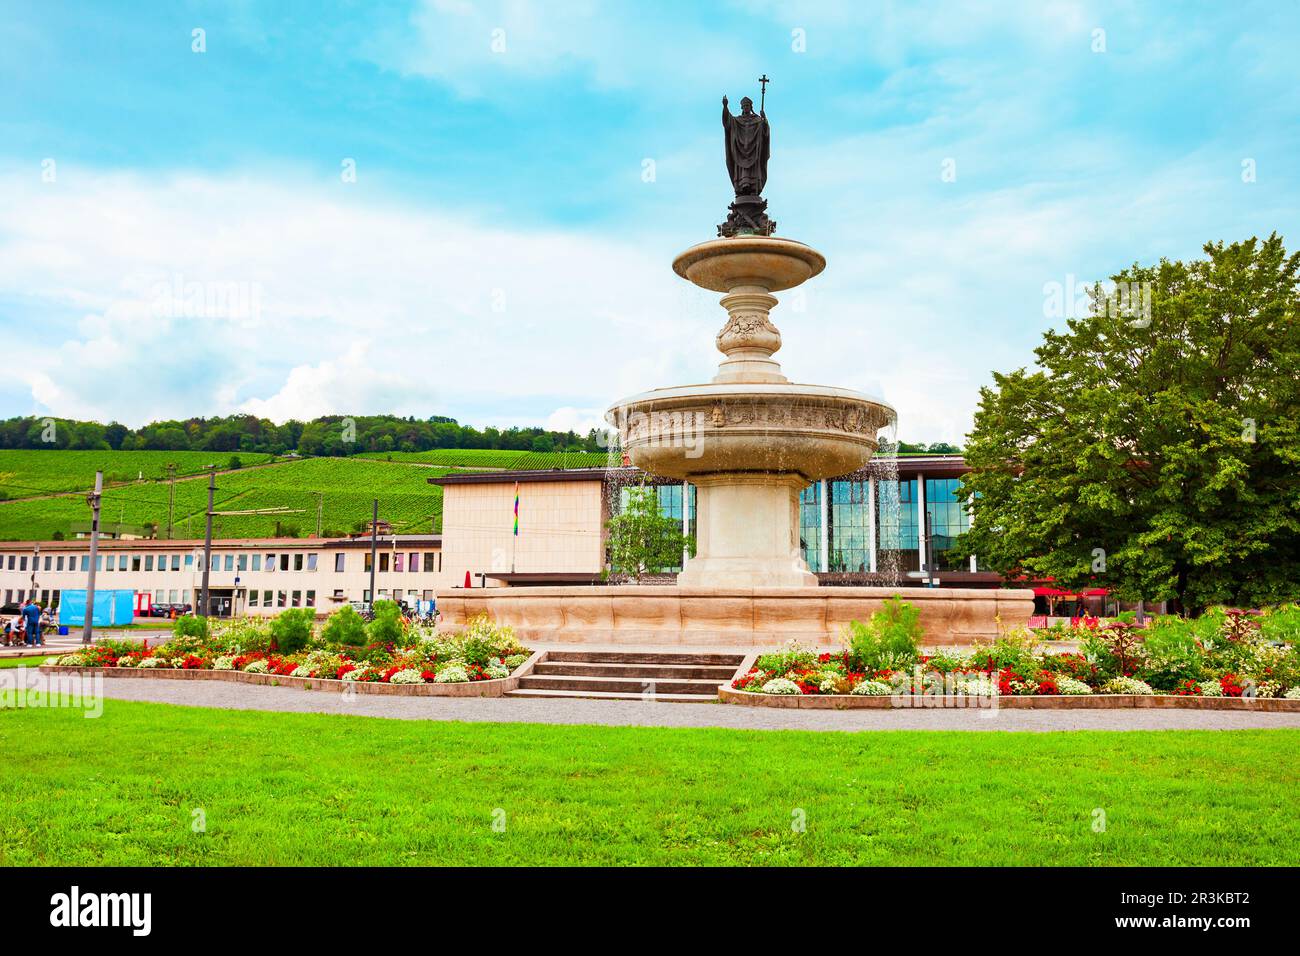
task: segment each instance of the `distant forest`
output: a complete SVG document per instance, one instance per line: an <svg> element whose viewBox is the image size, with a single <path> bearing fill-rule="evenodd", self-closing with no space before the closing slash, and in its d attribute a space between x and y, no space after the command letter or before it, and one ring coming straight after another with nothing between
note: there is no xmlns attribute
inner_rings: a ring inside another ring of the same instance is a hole
<svg viewBox="0 0 1300 956"><path fill-rule="evenodd" d="M306 422L291 420L279 425L252 415L160 421L134 429L121 424L34 417L12 418L0 422L0 449L145 450L288 453L340 457L354 454L392 451L409 452L456 448L552 452L605 451L594 428L583 437L572 431L559 432L538 428L472 428L445 416L421 419L392 416L325 416ZM956 453L961 449L948 443L917 444L899 443L899 453Z"/></svg>

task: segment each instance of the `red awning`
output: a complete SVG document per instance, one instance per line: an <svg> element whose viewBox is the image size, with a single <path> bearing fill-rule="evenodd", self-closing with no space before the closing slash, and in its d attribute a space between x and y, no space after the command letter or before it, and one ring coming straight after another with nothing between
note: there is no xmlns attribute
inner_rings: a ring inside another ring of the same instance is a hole
<svg viewBox="0 0 1300 956"><path fill-rule="evenodd" d="M1066 591L1058 588L1050 587L1035 587L1033 590L1035 597L1074 597L1074 592Z"/></svg>

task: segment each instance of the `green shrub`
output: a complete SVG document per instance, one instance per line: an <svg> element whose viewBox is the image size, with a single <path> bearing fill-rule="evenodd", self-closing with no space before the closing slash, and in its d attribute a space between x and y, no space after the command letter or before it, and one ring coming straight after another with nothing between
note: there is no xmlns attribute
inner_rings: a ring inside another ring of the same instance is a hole
<svg viewBox="0 0 1300 956"><path fill-rule="evenodd" d="M873 614L867 623L852 621L845 630L849 648L850 663L857 670L868 673L909 668L919 659L919 641L924 634L919 622L919 610L896 595L885 601L881 608Z"/></svg>
<svg viewBox="0 0 1300 956"><path fill-rule="evenodd" d="M403 634L401 610L395 602L388 600L379 600L373 604L374 616L367 626L368 639L373 643L398 645L401 641Z"/></svg>
<svg viewBox="0 0 1300 956"><path fill-rule="evenodd" d="M175 619L173 626L173 636L178 637L191 637L206 638L209 633L209 623L206 617L191 615L185 615Z"/></svg>
<svg viewBox="0 0 1300 956"><path fill-rule="evenodd" d="M1034 674L1038 668L1038 637L1032 632L1026 629L1017 629L999 637L990 645L977 642L973 647L970 660L972 666L978 669L988 669L996 671L1010 669L1019 674Z"/></svg>
<svg viewBox="0 0 1300 956"><path fill-rule="evenodd" d="M1294 646L1300 644L1300 604L1289 604L1274 608L1267 612L1261 623L1261 633L1264 640L1275 642L1283 642Z"/></svg>
<svg viewBox="0 0 1300 956"><path fill-rule="evenodd" d="M1195 628L1188 620L1172 615L1156 617L1146 632L1144 644L1145 662L1140 672L1142 679L1158 690L1173 691L1186 680L1200 680L1205 674L1206 654L1197 639Z"/></svg>
<svg viewBox="0 0 1300 956"><path fill-rule="evenodd" d="M350 604L345 604L329 616L323 627L321 637L327 644L360 647L365 645L367 641L366 623Z"/></svg>
<svg viewBox="0 0 1300 956"><path fill-rule="evenodd" d="M282 611L271 621L270 632L277 651L283 655L296 653L304 649L312 640L315 612L310 608L294 608Z"/></svg>
<svg viewBox="0 0 1300 956"><path fill-rule="evenodd" d="M787 673L791 670L811 667L817 660L817 654L812 650L804 647L796 641L792 640L785 645L781 651L760 655L754 665L760 670L780 675Z"/></svg>

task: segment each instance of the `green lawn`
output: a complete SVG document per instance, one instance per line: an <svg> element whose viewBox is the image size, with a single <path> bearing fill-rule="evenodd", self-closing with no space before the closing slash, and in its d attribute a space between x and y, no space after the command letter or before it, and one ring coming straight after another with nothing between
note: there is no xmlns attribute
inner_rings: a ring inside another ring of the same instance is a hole
<svg viewBox="0 0 1300 956"><path fill-rule="evenodd" d="M100 720L66 709L0 709L0 865L187 864L1085 864L1300 864L1296 790L1300 731L1076 733L820 733L406 722L367 718L222 711L108 700ZM1106 832L1093 832L1097 807L1106 814ZM191 831L197 809L206 817L206 833ZM793 831L802 812L807 831Z"/></svg>

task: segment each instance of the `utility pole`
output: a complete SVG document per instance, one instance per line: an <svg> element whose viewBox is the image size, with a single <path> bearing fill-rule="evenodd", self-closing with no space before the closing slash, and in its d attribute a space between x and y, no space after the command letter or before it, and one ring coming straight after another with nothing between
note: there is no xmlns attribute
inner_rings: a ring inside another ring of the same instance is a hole
<svg viewBox="0 0 1300 956"><path fill-rule="evenodd" d="M176 463L168 463L166 467L168 472L169 480L169 499L167 529L167 539L171 540L173 536L174 491Z"/></svg>
<svg viewBox="0 0 1300 956"><path fill-rule="evenodd" d="M39 563L40 551L40 546L37 542L34 546L32 570L30 581L31 586L29 600L36 601L37 597L37 568Z"/></svg>
<svg viewBox="0 0 1300 956"><path fill-rule="evenodd" d="M97 470L93 492L86 497L92 511L92 517L86 593L86 603L82 635L82 645L89 645L92 641L93 614L94 608L97 564L99 559L98 554L98 541L102 490L103 472Z"/></svg>
<svg viewBox="0 0 1300 956"><path fill-rule="evenodd" d="M376 599L376 584L377 542L378 498L373 500L371 539L370 595L370 607L373 612Z"/></svg>
<svg viewBox="0 0 1300 956"><path fill-rule="evenodd" d="M206 514L206 524L202 574L200 607L198 611L198 615L206 618L209 614L209 582L211 563L212 525L214 505L215 483L215 465L211 465L208 492L208 504Z"/></svg>

